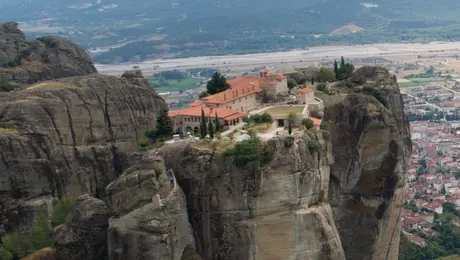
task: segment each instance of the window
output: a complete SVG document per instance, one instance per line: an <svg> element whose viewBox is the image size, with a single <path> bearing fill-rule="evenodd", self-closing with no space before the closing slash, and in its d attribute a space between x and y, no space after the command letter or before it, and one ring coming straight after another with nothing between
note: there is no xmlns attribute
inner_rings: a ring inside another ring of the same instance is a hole
<svg viewBox="0 0 460 260"><path fill-rule="evenodd" d="M235 104L235 101L233 101L233 104Z"/></svg>

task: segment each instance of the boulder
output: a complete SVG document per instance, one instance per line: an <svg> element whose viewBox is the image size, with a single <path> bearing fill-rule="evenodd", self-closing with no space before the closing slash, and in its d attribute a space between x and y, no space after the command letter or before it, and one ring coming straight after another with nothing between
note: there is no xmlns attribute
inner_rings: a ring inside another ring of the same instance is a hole
<svg viewBox="0 0 460 260"><path fill-rule="evenodd" d="M55 228L54 235L55 241L54 246L56 250L57 259L80 260L94 260L103 259L107 254L107 237L108 221L111 215L110 210L104 202L88 195L84 195L74 200L74 209L67 218L65 223Z"/></svg>

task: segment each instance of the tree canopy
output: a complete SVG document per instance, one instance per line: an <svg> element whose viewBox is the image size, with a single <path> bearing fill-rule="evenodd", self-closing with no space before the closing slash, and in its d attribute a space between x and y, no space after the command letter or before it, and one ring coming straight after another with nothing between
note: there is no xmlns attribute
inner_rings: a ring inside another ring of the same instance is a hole
<svg viewBox="0 0 460 260"><path fill-rule="evenodd" d="M218 71L216 71L213 75L211 79L212 80L209 80L206 87L207 87L207 92L212 95L223 91L229 89L230 87L224 75L223 75Z"/></svg>

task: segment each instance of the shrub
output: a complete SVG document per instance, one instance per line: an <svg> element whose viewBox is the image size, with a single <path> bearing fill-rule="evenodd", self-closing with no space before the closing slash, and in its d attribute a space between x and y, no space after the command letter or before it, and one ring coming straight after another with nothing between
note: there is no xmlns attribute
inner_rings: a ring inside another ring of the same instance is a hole
<svg viewBox="0 0 460 260"><path fill-rule="evenodd" d="M371 95L375 98L386 107L388 105L388 101L382 90L375 87L369 86L364 86L363 89L363 93L366 94Z"/></svg>
<svg viewBox="0 0 460 260"><path fill-rule="evenodd" d="M328 126L323 120L320 125L320 129L323 130L328 130Z"/></svg>
<svg viewBox="0 0 460 260"><path fill-rule="evenodd" d="M261 164L266 164L273 160L274 152L274 151L266 149L264 149L261 153Z"/></svg>
<svg viewBox="0 0 460 260"><path fill-rule="evenodd" d="M302 121L302 125L307 129L310 129L314 127L314 124L312 120L308 118L304 118Z"/></svg>
<svg viewBox="0 0 460 260"><path fill-rule="evenodd" d="M325 92L326 94L327 90L327 84L323 83L321 83L317 85L317 90L320 91Z"/></svg>
<svg viewBox="0 0 460 260"><path fill-rule="evenodd" d="M252 139L242 141L242 142L236 144L235 148L233 152L233 163L237 166L242 167L246 166L250 163L259 161L260 160L260 156L259 143L257 138L250 138Z"/></svg>
<svg viewBox="0 0 460 260"><path fill-rule="evenodd" d="M156 175L156 179L159 180L159 177L163 174L164 174L166 170L164 164L159 162L152 164L152 168L154 169Z"/></svg>
<svg viewBox="0 0 460 260"><path fill-rule="evenodd" d="M50 228L45 218L41 217L43 218L40 218L38 224L33 228L31 236L27 239L28 241L29 246L28 251L29 254L49 246L52 244L52 233Z"/></svg>
<svg viewBox="0 0 460 260"><path fill-rule="evenodd" d="M144 148L148 147L149 143L149 140L147 138L143 137L139 140L138 144L139 142L139 146L140 148Z"/></svg>
<svg viewBox="0 0 460 260"><path fill-rule="evenodd" d="M293 146L294 142L294 138L293 136L289 136L285 138L284 143L285 147L287 147L288 148Z"/></svg>
<svg viewBox="0 0 460 260"><path fill-rule="evenodd" d="M318 141L314 140L309 140L307 144L308 148L311 154L312 153L313 153L319 150L320 146L320 143Z"/></svg>
<svg viewBox="0 0 460 260"><path fill-rule="evenodd" d="M13 258L13 254L7 250L1 245L0 246L0 260L12 260Z"/></svg>
<svg viewBox="0 0 460 260"><path fill-rule="evenodd" d="M56 204L53 210L51 218L51 223L53 227L55 227L59 225L64 223L68 214L73 210L73 203L71 199L64 197L62 197Z"/></svg>
<svg viewBox="0 0 460 260"><path fill-rule="evenodd" d="M13 90L14 88L14 86L10 84L10 83L5 80L1 80L0 83L0 92L9 92Z"/></svg>
<svg viewBox="0 0 460 260"><path fill-rule="evenodd" d="M228 156L226 157L233 156L234 152L234 149L229 149L225 150L222 154L224 156Z"/></svg>
<svg viewBox="0 0 460 260"><path fill-rule="evenodd" d="M25 248L24 243L19 236L20 235L16 232L12 232L14 233L9 233L2 237L2 242L5 249L9 252L15 257L22 257L26 255L26 252Z"/></svg>

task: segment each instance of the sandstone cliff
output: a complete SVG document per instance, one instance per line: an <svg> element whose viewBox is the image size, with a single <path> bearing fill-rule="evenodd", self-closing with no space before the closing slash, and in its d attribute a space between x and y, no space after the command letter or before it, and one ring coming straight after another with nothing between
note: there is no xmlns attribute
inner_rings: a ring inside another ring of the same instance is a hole
<svg viewBox="0 0 460 260"><path fill-rule="evenodd" d="M47 214L51 208L53 199L64 194L73 198L87 193L100 199L105 193L105 187L119 176L133 161L131 154L138 151L138 140L146 130L155 128L157 111L165 105L164 100L157 95L153 89L131 83L132 79L111 77L97 74L92 74L84 76L66 78L53 81L40 82L20 91L11 92L0 96L0 145L2 149L0 160L0 215L5 232L24 227L26 231L39 215Z"/></svg>
<svg viewBox="0 0 460 260"><path fill-rule="evenodd" d="M153 158L145 159L129 169L107 187L107 200L116 217L110 219L108 235L109 258L113 260L138 259L161 260L165 259L176 260L186 259L185 256L191 252L184 252L186 248L194 252L195 245L190 224L188 218L185 195L177 184L172 171L167 171L161 158L153 155Z"/></svg>
<svg viewBox="0 0 460 260"><path fill-rule="evenodd" d="M327 201L329 178L329 166L332 162L330 142L322 136L328 133L320 133L316 135L299 134L291 147L286 147L284 138L275 138L267 142L261 152L263 159L254 167L237 167L232 162L232 158L212 150L196 149L193 143L169 145L160 152L164 157L168 167L172 168L176 175L179 183L186 195L190 221L193 228L197 250L204 259L294 259L345 259L338 233L333 220L332 211ZM309 151L308 142L313 139L318 140L324 147L316 151Z"/></svg>
<svg viewBox="0 0 460 260"><path fill-rule="evenodd" d="M411 151L411 144L409 124L403 110L403 102L395 78L385 68L365 66L359 69L355 74L365 78L365 86L378 89L385 98L386 107L371 95L355 94L349 94L345 96L331 96L324 99L326 108L325 119L330 127L334 163L331 166L331 174L329 192L329 200L334 212L334 217L341 237L342 243L347 259L397 259L400 233L400 212L404 197L408 161Z"/></svg>
<svg viewBox="0 0 460 260"><path fill-rule="evenodd" d="M64 77L84 75L91 73L97 72L88 54L82 50L73 42L57 36L49 36L30 41L26 40L25 34L18 28L18 24L13 22L7 22L5 23L0 23L0 83L2 88L7 89L12 89L44 80L56 79Z"/></svg>

